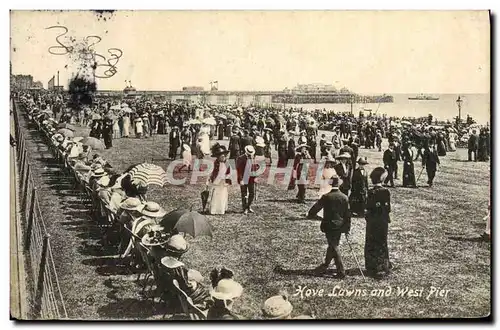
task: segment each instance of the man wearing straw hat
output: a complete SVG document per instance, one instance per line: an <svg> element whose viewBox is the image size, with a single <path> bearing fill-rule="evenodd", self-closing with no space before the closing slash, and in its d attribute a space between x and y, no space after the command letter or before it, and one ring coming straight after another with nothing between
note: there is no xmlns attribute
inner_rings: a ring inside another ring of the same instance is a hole
<svg viewBox="0 0 500 330"><path fill-rule="evenodd" d="M334 166L336 172L338 176L342 182L340 186L340 191L348 197L351 184L351 170L348 164L348 162L351 158L350 154L346 153L340 153L336 158L340 162Z"/></svg>
<svg viewBox="0 0 500 330"><path fill-rule="evenodd" d="M232 129L233 134L230 137L229 144L229 148L228 148L230 153L229 158L231 159L235 159L239 157L240 155L241 145L240 134L239 136L240 129L238 125L235 125Z"/></svg>
<svg viewBox="0 0 500 330"><path fill-rule="evenodd" d="M346 276L339 249L341 234L345 233L348 237L350 230L351 217L350 214L348 197L339 190L339 177L335 174L331 179L331 184L332 188L330 192L324 195L313 205L308 214L308 219L316 219L320 218L322 222L320 228L323 233L325 233L328 243L327 252L325 258L325 262L316 268L316 271L321 274L325 273L333 259L336 265L337 275L340 279ZM318 217L317 213L323 209L323 218Z"/></svg>
<svg viewBox="0 0 500 330"><path fill-rule="evenodd" d="M251 173L256 171L258 166L255 162L255 156L256 152L254 146L246 146L244 149L245 153L238 158L236 163L237 171L238 182L240 183L242 206L244 214L255 213L251 207L255 197L256 189L255 177Z"/></svg>

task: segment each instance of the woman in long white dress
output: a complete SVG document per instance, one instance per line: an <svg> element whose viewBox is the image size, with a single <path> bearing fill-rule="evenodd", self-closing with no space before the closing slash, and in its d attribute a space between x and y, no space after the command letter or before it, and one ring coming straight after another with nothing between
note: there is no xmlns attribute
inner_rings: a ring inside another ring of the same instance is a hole
<svg viewBox="0 0 500 330"><path fill-rule="evenodd" d="M210 153L210 140L209 135L205 132L200 130L198 137L198 148L202 155L209 155Z"/></svg>
<svg viewBox="0 0 500 330"><path fill-rule="evenodd" d="M318 192L318 198L320 198L325 194L330 192L332 188L332 187L329 180L336 174L336 172L333 166L335 165L335 160L334 156L330 153L321 160L325 163L323 171L321 178L320 188ZM318 213L319 216L323 217L323 210L320 210Z"/></svg>
<svg viewBox="0 0 500 330"><path fill-rule="evenodd" d="M127 113L126 112L123 116L123 137L127 138L129 137L130 123L130 115Z"/></svg>
<svg viewBox="0 0 500 330"><path fill-rule="evenodd" d="M226 164L227 154L230 152L225 148L227 147L217 144L212 149L212 157L216 157L214 164L214 168L206 184L210 187L210 196L209 213L212 215L224 215L228 208L228 187L231 183L230 178L230 169Z"/></svg>
<svg viewBox="0 0 500 330"><path fill-rule="evenodd" d="M449 151L456 151L456 144L457 134L453 132L450 132L449 135Z"/></svg>
<svg viewBox="0 0 500 330"><path fill-rule="evenodd" d="M136 138L141 138L143 131L143 121L141 117L136 117L134 121L135 125L135 130Z"/></svg>

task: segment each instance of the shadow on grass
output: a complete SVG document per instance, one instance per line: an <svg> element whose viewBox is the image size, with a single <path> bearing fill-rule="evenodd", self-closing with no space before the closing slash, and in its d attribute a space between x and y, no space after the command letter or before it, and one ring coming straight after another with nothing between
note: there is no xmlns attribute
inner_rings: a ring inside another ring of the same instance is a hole
<svg viewBox="0 0 500 330"><path fill-rule="evenodd" d="M457 241L466 242L475 242L486 243L489 241L487 241L483 238L480 236L471 237L455 236L448 236L449 239Z"/></svg>
<svg viewBox="0 0 500 330"><path fill-rule="evenodd" d="M145 270L141 269L137 269L129 265L130 259L122 259L114 255L115 256L107 257L90 259L86 259L82 261L84 265L96 267L95 271L98 275L102 276L123 275L121 276L137 275L141 273L145 273Z"/></svg>
<svg viewBox="0 0 500 330"><path fill-rule="evenodd" d="M81 246L78 249L78 253L88 256L95 256L99 257L110 256L116 255L116 248L111 246L93 245L88 244L87 242L83 242Z"/></svg>
<svg viewBox="0 0 500 330"><path fill-rule="evenodd" d="M319 277L338 278L337 273L335 269L328 269L324 274L318 274L315 269L285 269L279 266L276 266L273 271L277 274L283 275L302 276ZM361 276L361 272L358 268L346 269L346 276Z"/></svg>
<svg viewBox="0 0 500 330"><path fill-rule="evenodd" d="M117 301L109 303L106 305L99 307L97 311L100 317L116 319L145 319L157 315L163 315L167 311L167 307L164 303L154 302L151 300L143 300L132 298L126 298L124 299L117 299Z"/></svg>
<svg viewBox="0 0 500 330"><path fill-rule="evenodd" d="M267 199L263 201L267 202L284 203L290 203L300 205L304 204L303 203L299 203L297 199L295 198L291 199ZM315 202L318 200L316 199L305 199L305 202Z"/></svg>

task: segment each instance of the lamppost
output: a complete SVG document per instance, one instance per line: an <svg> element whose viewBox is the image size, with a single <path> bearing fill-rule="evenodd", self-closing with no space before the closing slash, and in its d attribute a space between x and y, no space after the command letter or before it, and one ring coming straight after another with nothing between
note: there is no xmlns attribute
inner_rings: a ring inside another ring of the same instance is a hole
<svg viewBox="0 0 500 330"><path fill-rule="evenodd" d="M461 109L463 101L460 96L461 95L459 95L456 101L458 108L458 125L462 124L461 123Z"/></svg>

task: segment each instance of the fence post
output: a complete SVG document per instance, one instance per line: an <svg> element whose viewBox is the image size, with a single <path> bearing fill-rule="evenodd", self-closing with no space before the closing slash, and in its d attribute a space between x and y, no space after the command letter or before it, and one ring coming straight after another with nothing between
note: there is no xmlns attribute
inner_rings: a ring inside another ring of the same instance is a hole
<svg viewBox="0 0 500 330"><path fill-rule="evenodd" d="M24 196L22 202L22 204L24 207L27 202L27 194L29 179L29 171L30 165L28 162L26 165L26 168L21 179L22 180L21 183L21 189L24 193Z"/></svg>
<svg viewBox="0 0 500 330"><path fill-rule="evenodd" d="M22 154L21 152L20 165L20 170L21 178L23 178L23 176L26 164L26 158L27 154L26 150L23 150Z"/></svg>
<svg viewBox="0 0 500 330"><path fill-rule="evenodd" d="M34 314L35 318L40 317L41 311L44 286L44 277L47 260L47 254L48 246L50 235L46 234L43 239L43 245L41 259L39 269L38 280L34 305Z"/></svg>
<svg viewBox="0 0 500 330"><path fill-rule="evenodd" d="M35 186L32 193L30 207L27 219L28 219L28 221L25 240L25 250L28 252L31 244L31 232L32 234L34 220L35 206L36 193L37 189Z"/></svg>

